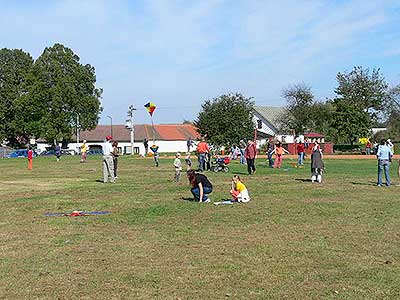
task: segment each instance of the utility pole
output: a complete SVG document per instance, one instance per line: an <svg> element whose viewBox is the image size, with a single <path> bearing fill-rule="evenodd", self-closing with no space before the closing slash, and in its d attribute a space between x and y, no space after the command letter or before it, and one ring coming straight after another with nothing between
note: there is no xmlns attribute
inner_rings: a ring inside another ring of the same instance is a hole
<svg viewBox="0 0 400 300"><path fill-rule="evenodd" d="M135 154L134 153L134 124L133 126L134 111L137 109L133 106L135 105L130 105L128 109L128 113L127 114L130 119L126 120L128 121L126 122L130 124L127 126L126 126L131 132L130 139L131 137L131 155Z"/></svg>
<svg viewBox="0 0 400 300"><path fill-rule="evenodd" d="M110 134L113 138L113 128L112 117L108 115L107 114L107 118L111 119L110 120Z"/></svg>
<svg viewBox="0 0 400 300"><path fill-rule="evenodd" d="M76 128L76 136L77 150L79 154L79 147L80 149L79 144L80 137L79 134L80 134L79 130L80 126L79 121L79 115L77 112Z"/></svg>

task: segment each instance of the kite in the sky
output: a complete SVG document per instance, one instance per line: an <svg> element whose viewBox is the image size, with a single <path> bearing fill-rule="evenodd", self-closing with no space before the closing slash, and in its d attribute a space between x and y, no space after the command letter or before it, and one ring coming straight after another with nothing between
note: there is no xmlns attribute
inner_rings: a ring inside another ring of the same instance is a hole
<svg viewBox="0 0 400 300"><path fill-rule="evenodd" d="M148 110L148 111L150 115L151 116L152 116L156 108L156 105L154 103L150 102L148 102L148 103L143 106Z"/></svg>

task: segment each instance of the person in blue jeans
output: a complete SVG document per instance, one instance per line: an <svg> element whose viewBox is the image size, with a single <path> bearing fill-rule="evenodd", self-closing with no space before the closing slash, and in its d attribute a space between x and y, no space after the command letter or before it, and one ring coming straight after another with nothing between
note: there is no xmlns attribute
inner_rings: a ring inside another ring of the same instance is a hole
<svg viewBox="0 0 400 300"><path fill-rule="evenodd" d="M210 202L210 199L208 195L212 192L213 188L212 184L211 183L205 175L198 173L197 173L193 170L189 170L187 173L188 179L191 186L191 191L196 201L203 202Z"/></svg>
<svg viewBox="0 0 400 300"><path fill-rule="evenodd" d="M387 187L388 185L389 187L391 183L390 178L390 164L393 154L390 148L387 144L385 139L382 139L377 151L378 167L378 181L377 185L382 187L382 174L384 170L386 182Z"/></svg>

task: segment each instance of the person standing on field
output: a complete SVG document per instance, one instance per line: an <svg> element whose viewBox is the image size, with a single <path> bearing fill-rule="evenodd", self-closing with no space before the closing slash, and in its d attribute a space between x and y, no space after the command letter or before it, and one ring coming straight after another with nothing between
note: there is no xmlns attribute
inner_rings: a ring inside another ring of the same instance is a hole
<svg viewBox="0 0 400 300"><path fill-rule="evenodd" d="M33 151L31 146L28 146L28 151L27 155L28 163L28 170L32 170L33 166Z"/></svg>
<svg viewBox="0 0 400 300"><path fill-rule="evenodd" d="M377 151L378 167L378 181L377 186L382 186L382 174L384 170L386 182L386 186L390 186L391 185L390 176L390 169L389 169L393 154L385 139L382 139Z"/></svg>
<svg viewBox="0 0 400 300"><path fill-rule="evenodd" d="M105 141L102 146L103 154L103 183L107 183L110 177L110 182L114 183L115 182L114 171L114 165L112 153L113 151L112 142L112 138L111 136L107 136Z"/></svg>
<svg viewBox="0 0 400 300"><path fill-rule="evenodd" d="M245 156L247 163L248 174L250 175L255 173L256 170L255 165L255 160L257 153L255 142L249 139L245 150Z"/></svg>
<svg viewBox="0 0 400 300"><path fill-rule="evenodd" d="M87 158L87 152L89 147L87 146L86 141L87 140L84 140L82 145L81 146L81 161L79 162L84 163L85 163Z"/></svg>

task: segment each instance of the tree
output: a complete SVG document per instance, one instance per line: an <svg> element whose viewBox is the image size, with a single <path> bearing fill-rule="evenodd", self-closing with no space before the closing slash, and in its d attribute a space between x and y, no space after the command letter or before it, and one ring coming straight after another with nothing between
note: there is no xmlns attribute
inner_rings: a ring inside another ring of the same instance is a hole
<svg viewBox="0 0 400 300"><path fill-rule="evenodd" d="M21 50L17 49L11 50L4 48L0 50L0 140L7 139L11 145L18 145L18 131L15 125L16 118L15 109L16 109L15 105L18 100L19 99L28 93L28 88L27 79L33 65L33 59L29 54Z"/></svg>
<svg viewBox="0 0 400 300"><path fill-rule="evenodd" d="M380 74L380 69L373 69L371 75L368 68L364 69L361 67L355 67L350 73L338 73L337 78L338 86L335 91L337 97L332 102L335 109L332 125L337 131L338 138L346 138L348 142L353 143L358 137L367 135L374 121L376 121L378 116L377 112L381 109L387 94L387 90L388 86L384 79Z"/></svg>
<svg viewBox="0 0 400 300"><path fill-rule="evenodd" d="M205 101L195 123L198 129L199 134L206 137L209 142L216 146L228 146L238 142L242 139L252 138L254 133L255 126L252 119L252 111L254 103L251 100L251 98L247 98L241 94L233 94L223 95L212 100Z"/></svg>
<svg viewBox="0 0 400 300"><path fill-rule="evenodd" d="M314 96L312 92L310 87L309 87L303 83L297 84L288 88L284 89L282 93L287 102L284 113L279 117L278 123L280 128L279 129L283 131L294 130L298 133L303 133L312 129L312 125L313 121L310 117L314 104Z"/></svg>
<svg viewBox="0 0 400 300"><path fill-rule="evenodd" d="M101 110L100 99L102 90L95 87L96 79L94 67L88 64L84 65L79 63L79 57L70 49L60 44L56 44L52 47L47 47L42 54L35 62L31 72L29 93L20 98L16 105L16 109L18 116L17 127L20 128L21 133L28 133L35 136L44 138L48 141L59 140L57 141L67 140L71 137L73 130L77 125L76 120L79 115L80 125L81 129L85 130L94 128L97 124Z"/></svg>

